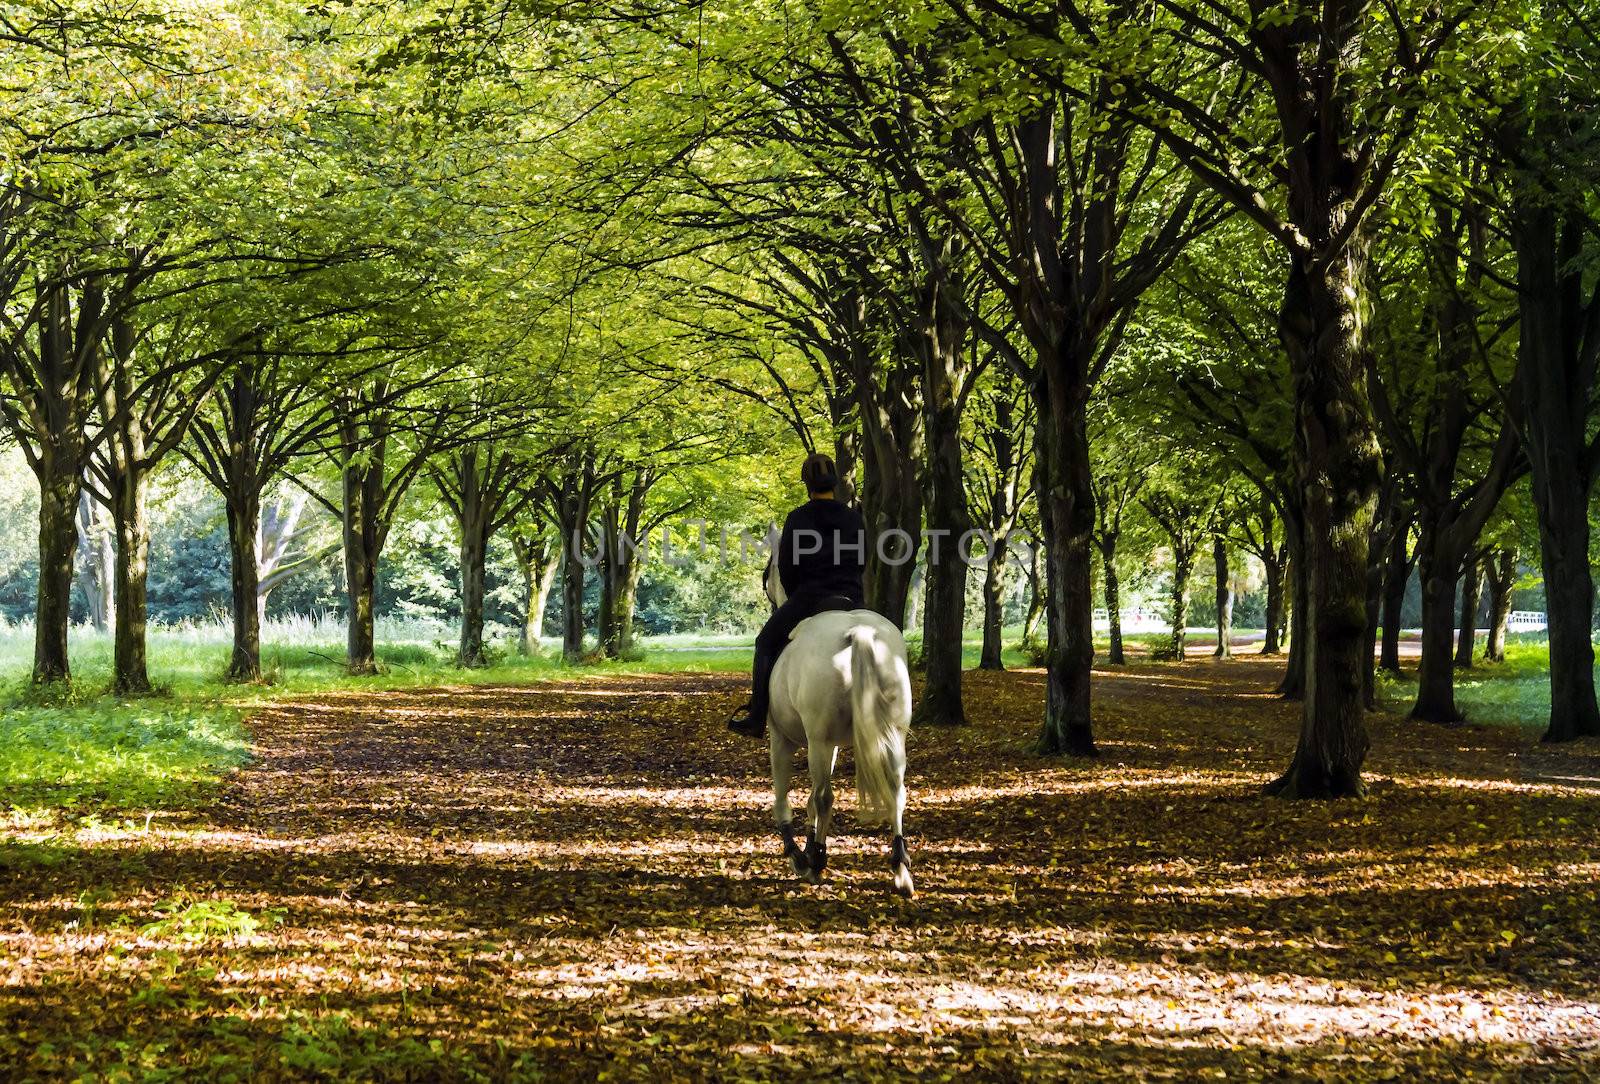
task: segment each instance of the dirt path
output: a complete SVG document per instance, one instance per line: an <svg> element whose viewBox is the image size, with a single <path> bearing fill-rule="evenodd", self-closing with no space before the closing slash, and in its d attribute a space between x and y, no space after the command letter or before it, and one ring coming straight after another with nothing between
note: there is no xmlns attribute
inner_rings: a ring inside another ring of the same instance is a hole
<svg viewBox="0 0 1600 1084"><path fill-rule="evenodd" d="M1527 773L1520 738L1502 731L1429 729L1378 716L1370 799L1335 805L1284 805L1255 793L1292 750L1295 711L1268 695L1276 669L1244 660L1106 671L1096 687L1103 756L1091 765L1040 761L1027 753L1043 688L1038 673L970 675L971 728L913 734L910 821L920 898L891 897L881 837L856 831L848 779L829 884L814 890L787 877L768 823L764 748L721 730L741 679L689 674L321 698L271 710L254 721L259 755L202 815L176 823L83 830L32 865L0 869L0 1067L49 1077L74 1065L186 1066L219 1080L318 1074L423 1079L671 1079L948 1074L1000 1079L1097 1072L1129 1077L1383 1075L1398 1068L1470 1075L1600 1072L1600 804L1593 793ZM1592 777L1592 761L1568 758L1556 767Z"/></svg>

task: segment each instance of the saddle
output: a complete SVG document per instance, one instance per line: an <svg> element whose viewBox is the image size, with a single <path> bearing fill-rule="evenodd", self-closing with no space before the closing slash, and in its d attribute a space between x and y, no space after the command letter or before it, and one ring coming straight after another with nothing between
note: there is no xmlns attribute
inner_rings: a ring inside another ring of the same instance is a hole
<svg viewBox="0 0 1600 1084"><path fill-rule="evenodd" d="M858 602L851 597L840 594L833 594L820 597L814 616L823 612L846 611L861 608L863 604Z"/></svg>
<svg viewBox="0 0 1600 1084"><path fill-rule="evenodd" d="M808 613L794 622L784 639L785 644L793 639L794 633L805 620L823 613L858 609L862 604L850 596L839 594L828 594L814 599Z"/></svg>

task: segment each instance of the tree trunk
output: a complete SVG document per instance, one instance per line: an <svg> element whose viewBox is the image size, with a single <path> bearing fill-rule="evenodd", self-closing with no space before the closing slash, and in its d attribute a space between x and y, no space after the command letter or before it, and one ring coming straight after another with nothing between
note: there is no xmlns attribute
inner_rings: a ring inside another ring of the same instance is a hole
<svg viewBox="0 0 1600 1084"><path fill-rule="evenodd" d="M1470 669L1473 664L1477 616L1482 595L1483 571L1478 562L1472 561L1465 568L1462 583L1462 596L1459 627L1454 663L1457 668Z"/></svg>
<svg viewBox="0 0 1600 1084"><path fill-rule="evenodd" d="M1233 622L1232 615L1234 600L1230 579L1231 575L1226 545L1221 535L1213 538L1213 557L1216 582L1215 597L1215 607L1218 642L1212 657L1219 659L1228 659L1232 657L1231 643Z"/></svg>
<svg viewBox="0 0 1600 1084"><path fill-rule="evenodd" d="M1269 656L1278 654L1281 650L1280 629L1283 620L1284 592L1284 563L1269 555L1263 562L1265 573L1265 588L1266 592L1264 622L1265 626L1263 643L1260 654Z"/></svg>
<svg viewBox="0 0 1600 1084"><path fill-rule="evenodd" d="M40 488L38 582L35 601L35 647L32 680L36 685L70 681L68 642L75 557L78 546L77 514L89 450L87 432L95 398L93 359L103 339L106 293L92 273L74 289L65 274L40 284L34 339L37 352L33 361L24 360L25 352L10 343L0 354L0 371L9 376L7 409L0 413L13 433L24 433L35 449L30 461Z"/></svg>
<svg viewBox="0 0 1600 1084"><path fill-rule="evenodd" d="M1085 381L1069 379L1075 373L1082 377L1081 360L1057 361L1041 389L1037 426L1040 513L1046 546L1048 670L1045 715L1036 748L1042 755L1095 755L1091 710L1091 681L1093 658L1093 602L1090 549L1094 519L1092 482L1087 430Z"/></svg>
<svg viewBox="0 0 1600 1084"><path fill-rule="evenodd" d="M1592 643L1593 607L1593 584L1588 557L1589 531L1586 502L1570 496L1567 501L1550 500L1540 510L1541 555L1546 595L1547 625L1550 659L1551 713L1544 740L1555 743L1600 734L1600 707L1596 706L1593 674L1594 658ZM1565 469L1553 466L1546 481L1551 490L1563 489Z"/></svg>
<svg viewBox="0 0 1600 1084"><path fill-rule="evenodd" d="M584 648L584 613L585 565L577 550L582 544L581 538L575 543L569 542L562 564L562 596L563 608L562 651L564 661L572 665L583 660Z"/></svg>
<svg viewBox="0 0 1600 1084"><path fill-rule="evenodd" d="M548 602L561 566L559 547L550 545L545 538L527 539L519 537L513 541L523 580L524 613L518 651L526 657L538 654Z"/></svg>
<svg viewBox="0 0 1600 1084"><path fill-rule="evenodd" d="M1002 655L1004 647L1003 640L1005 585L1008 547L1004 535L996 534L993 539L985 569L983 588L984 606L982 647L979 668L986 670L1004 670Z"/></svg>
<svg viewBox="0 0 1600 1084"><path fill-rule="evenodd" d="M1115 665L1125 665L1125 658L1120 613L1120 581L1115 565L1118 536L1114 533L1106 533L1098 543L1101 552L1104 583L1104 598L1108 616L1108 663Z"/></svg>
<svg viewBox="0 0 1600 1084"><path fill-rule="evenodd" d="M611 497L603 504L598 519L601 558L596 570L600 583L596 628L597 647L601 654L609 658L619 658L621 647L617 608L621 577L620 550L621 545L619 524L620 483L614 479Z"/></svg>
<svg viewBox="0 0 1600 1084"><path fill-rule="evenodd" d="M256 556L256 576L257 622L264 626L270 596L273 590L291 577L296 569L319 559L322 553L313 549L291 557L291 548L300 533L297 527L310 499L309 494L302 490L291 496L286 506L281 499L268 504L258 500Z"/></svg>
<svg viewBox="0 0 1600 1084"><path fill-rule="evenodd" d="M120 695L144 695L151 691L147 661L147 636L148 610L147 598L149 531L147 509L147 477L142 467L130 462L116 472L113 494L113 516L117 532L115 641L113 690Z"/></svg>
<svg viewBox="0 0 1600 1084"><path fill-rule="evenodd" d="M914 564L909 580L905 623L907 628L921 628L926 592L926 563L920 560Z"/></svg>
<svg viewBox="0 0 1600 1084"><path fill-rule="evenodd" d="M609 658L620 658L633 647L637 590L642 570L638 551L645 496L652 482L648 473L642 472L636 476L624 509L621 485L616 487L600 518L602 557L597 570L602 579L597 629L600 650Z"/></svg>
<svg viewBox="0 0 1600 1084"><path fill-rule="evenodd" d="M1489 626L1483 658L1490 662L1505 662L1507 629L1512 600L1511 595L1515 583L1517 551L1510 547L1502 547L1495 550L1488 563L1488 583L1490 591Z"/></svg>
<svg viewBox="0 0 1600 1084"><path fill-rule="evenodd" d="M966 590L969 567L960 550L961 541L973 528L966 494L961 439L960 395L965 378L962 361L963 326L950 310L945 295L956 288L936 274L925 305L930 315L922 332L919 352L924 360L922 385L925 462L925 502L929 535L922 653L925 665L925 683L913 715L913 725L963 726L966 722L962 692Z"/></svg>
<svg viewBox="0 0 1600 1084"><path fill-rule="evenodd" d="M1045 550L1042 540L1034 539L1030 546L1028 570L1029 589L1029 603L1024 617L1022 637L1025 642L1033 641L1045 612L1046 604L1046 587Z"/></svg>
<svg viewBox="0 0 1600 1084"><path fill-rule="evenodd" d="M347 601L347 669L353 676L377 673L375 634L376 580L380 546L374 475L381 478L381 456L378 465L348 463L341 474L344 499L342 525Z"/></svg>
<svg viewBox="0 0 1600 1084"><path fill-rule="evenodd" d="M83 465L78 443L73 440L71 454L42 452L40 477L39 548L38 584L35 614L35 650L32 680L36 685L70 680L68 639L74 560L78 544L76 516L82 488Z"/></svg>
<svg viewBox="0 0 1600 1084"><path fill-rule="evenodd" d="M920 489L916 482L914 462L896 453L889 456L872 455L864 458L863 511L868 530L868 550L865 582L867 607L879 613L903 629L912 623L907 613L920 543L922 513Z"/></svg>
<svg viewBox="0 0 1600 1084"><path fill-rule="evenodd" d="M1436 511L1423 508L1418 543L1418 564L1422 593L1421 659L1419 663L1417 697L1409 717L1419 721L1449 724L1460 723L1462 717L1454 702L1453 652L1455 641L1457 578L1460 572L1460 555L1440 543Z"/></svg>
<svg viewBox="0 0 1600 1084"><path fill-rule="evenodd" d="M1376 528L1369 537L1369 552L1366 582L1366 625L1363 652L1363 702L1368 710L1375 710L1377 706L1376 685L1376 663L1378 632L1381 619L1382 593L1385 563L1384 554L1387 549L1388 535Z"/></svg>
<svg viewBox="0 0 1600 1084"><path fill-rule="evenodd" d="M945 536L933 534L930 540L926 565L926 587L922 619L925 683L913 716L913 725L957 726L966 724L962 695L962 665L966 576L966 565L955 552L957 535ZM941 512L936 502L929 507L932 514L937 517Z"/></svg>
<svg viewBox="0 0 1600 1084"><path fill-rule="evenodd" d="M636 625L637 597L643 567L636 554L630 552L623 566L616 599L616 618L620 656L626 656L635 650L637 637Z"/></svg>
<svg viewBox="0 0 1600 1084"><path fill-rule="evenodd" d="M1592 478L1587 467L1589 406L1595 367L1583 355L1596 349L1594 341L1582 341L1575 331L1593 322L1574 304L1590 296L1583 280L1585 261L1580 260L1588 221L1558 221L1556 211L1529 192L1529 205L1513 208L1512 237L1518 260L1520 329L1517 381L1524 413L1523 435L1532 473L1532 493L1538 519L1547 613L1551 699L1550 720L1543 740L1557 742L1600 734L1600 707L1596 701L1592 636L1594 592L1590 563L1589 497Z"/></svg>
<svg viewBox="0 0 1600 1084"><path fill-rule="evenodd" d="M921 413L917 404L919 373L911 362L897 355L893 371L881 380L872 354L861 344L853 357L853 382L862 426L860 503L868 534L865 583L866 605L903 629L909 626L907 611L922 529L922 490L918 478L918 464L921 454Z"/></svg>
<svg viewBox="0 0 1600 1084"><path fill-rule="evenodd" d="M486 584L486 554L488 539L488 524L480 514L466 516L466 521L460 524L459 570L462 611L457 664L464 668L480 668L486 665L483 637Z"/></svg>
<svg viewBox="0 0 1600 1084"><path fill-rule="evenodd" d="M1188 584L1190 573L1190 561L1187 554L1175 553L1175 565L1170 600L1170 613L1171 629L1169 645L1176 661L1183 661L1186 656L1186 628L1187 622Z"/></svg>
<svg viewBox="0 0 1600 1084"><path fill-rule="evenodd" d="M993 396L988 418L979 421L979 429L986 435L987 449L984 454L992 470L992 484L988 490L986 517L989 534L983 586L983 641L979 665L981 669L1003 670L1005 600L1011 551L1010 539L1017 522L1018 488L1024 457L1015 438L1014 421L1018 404L1014 397L1021 387L1007 379L1004 385L1010 392Z"/></svg>
<svg viewBox="0 0 1600 1084"><path fill-rule="evenodd" d="M377 673L375 647L375 602L376 566L370 554L364 551L358 541L353 545L347 545L345 556L347 597L349 608L347 628L347 669L353 676Z"/></svg>
<svg viewBox="0 0 1600 1084"><path fill-rule="evenodd" d="M1362 794L1361 770L1369 745L1362 691L1367 545L1383 465L1365 385L1365 253L1358 239L1350 239L1334 254L1297 253L1292 261L1280 319L1280 331L1290 359L1295 391L1295 459L1303 520L1302 569L1308 609L1301 623L1308 634L1305 695L1299 744L1287 772L1269 787L1270 793L1293 798L1330 798ZM1334 198L1327 207L1298 209L1335 236L1350 205Z"/></svg>
<svg viewBox="0 0 1600 1084"><path fill-rule="evenodd" d="M1384 580L1382 592L1382 636L1379 665L1380 669L1397 675L1401 673L1399 646L1403 605L1411 566L1408 547L1409 521L1399 524L1391 537L1384 569Z"/></svg>
<svg viewBox="0 0 1600 1084"><path fill-rule="evenodd" d="M1288 647L1285 674L1276 691L1284 700L1299 701L1304 700L1307 682L1307 663L1310 647L1305 618L1309 612L1309 598L1303 537L1304 527L1297 513L1285 514L1286 543L1288 551L1285 574L1289 590L1285 595L1287 610Z"/></svg>
<svg viewBox="0 0 1600 1084"><path fill-rule="evenodd" d="M1365 634L1362 651L1363 681L1363 702L1369 711L1377 708L1376 686L1378 633L1381 620L1386 559L1391 537L1405 530L1407 515L1400 503L1399 479L1392 475L1386 479L1379 496L1378 507L1368 538L1365 583Z"/></svg>
<svg viewBox="0 0 1600 1084"><path fill-rule="evenodd" d="M859 473L861 458L861 437L855 416L856 410L853 401L846 399L833 417L834 429L834 457L838 480L835 492L836 498L846 504L855 505L859 503ZM831 408L835 397L830 397Z"/></svg>
<svg viewBox="0 0 1600 1084"><path fill-rule="evenodd" d="M110 633L114 626L115 601L114 596L116 548L114 527L109 522L98 501L86 490L80 495L79 512L79 551L77 555L77 579L88 606L88 617L94 628L101 633Z"/></svg>
<svg viewBox="0 0 1600 1084"><path fill-rule="evenodd" d="M230 548L230 607L232 618L232 650L227 675L229 681L252 682L261 680L260 644L262 609L260 604L259 561L260 493L253 480L254 473L241 464L230 471L230 484L225 496Z"/></svg>
<svg viewBox="0 0 1600 1084"><path fill-rule="evenodd" d="M461 614L457 665L463 668L481 668L487 665L484 640L487 549L494 530L504 522L499 518L512 492L505 473L510 456L492 446L472 444L459 449L451 458L447 468L435 471L435 479L455 515L459 539L458 567Z"/></svg>

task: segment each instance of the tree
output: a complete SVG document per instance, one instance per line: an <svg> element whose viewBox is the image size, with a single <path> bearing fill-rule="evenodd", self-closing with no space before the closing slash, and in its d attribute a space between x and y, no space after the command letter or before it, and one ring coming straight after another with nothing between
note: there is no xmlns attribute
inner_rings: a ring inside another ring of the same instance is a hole
<svg viewBox="0 0 1600 1084"><path fill-rule="evenodd" d="M1481 206L1469 190L1459 206L1435 195L1426 202L1427 229L1411 231L1423 237L1417 275L1422 281L1424 335L1404 335L1391 329L1411 327L1412 316L1401 308L1397 319L1380 319L1380 349L1373 351L1373 404L1390 452L1389 472L1404 470L1406 493L1414 500L1418 537L1416 549L1423 594L1423 636L1417 695L1411 718L1450 724L1462 719L1454 703L1453 676L1456 583L1474 562L1477 539L1505 492L1526 467L1517 432L1498 384L1494 380L1500 335L1487 281L1494 276ZM1381 562L1373 561L1372 608L1376 611L1381 601ZM1372 540L1384 549L1398 524L1387 524ZM1390 491L1388 512L1397 514L1397 491ZM1476 609L1476 582L1468 593ZM1414 361L1426 358L1420 372Z"/></svg>
<svg viewBox="0 0 1600 1084"><path fill-rule="evenodd" d="M190 423L233 354L231 344L214 349L202 333L194 335L181 318L136 328L133 319L149 315L146 305L113 320L94 369L95 392L104 433L102 455L91 458L93 473L102 488L98 498L110 509L117 538L115 573L116 601L113 690L120 694L144 694L151 691L146 655L148 553L150 540L147 505L150 475L186 436Z"/></svg>
<svg viewBox="0 0 1600 1084"><path fill-rule="evenodd" d="M1212 656L1218 660L1232 658L1232 636L1234 595L1229 560L1227 539L1221 532L1213 534L1213 563L1215 582L1215 611L1218 642Z"/></svg>
<svg viewBox="0 0 1600 1084"><path fill-rule="evenodd" d="M1014 367L1036 400L1036 487L1046 548L1048 671L1045 712L1037 748L1046 755L1094 753L1090 695L1093 636L1089 549L1094 520L1086 405L1141 296L1190 239L1215 224L1220 215L1192 187L1174 183L1161 149L1115 112L1113 81L1080 65L1046 70L1011 63L1004 49L994 49L994 69L968 72L956 95L944 95L939 81L925 82L917 95L917 109L950 115L952 99L965 112L960 123L946 123L954 139L937 172L927 170L902 148L890 147L901 183L931 205L970 248L980 273L1006 301L1028 357L993 323L972 312L974 330ZM983 50L1031 33L1047 37L1073 31L1056 12L1038 16L951 0L945 22L936 16L912 27L900 53L955 35L971 39L963 46ZM944 181L953 169L966 180L959 200ZM1154 211L1146 217L1133 214L1135 206Z"/></svg>
<svg viewBox="0 0 1600 1084"><path fill-rule="evenodd" d="M459 568L462 614L456 663L465 669L486 666L483 638L487 551L492 537L521 517L535 495L532 481L538 468L535 460L503 435L499 439L465 443L428 467L436 487L455 517L459 534Z"/></svg>
<svg viewBox="0 0 1600 1084"><path fill-rule="evenodd" d="M1149 128L1200 178L1276 241L1289 267L1277 326L1290 363L1295 410L1294 469L1304 530L1303 548L1309 671L1299 744L1288 768L1268 791L1287 798L1356 796L1369 743L1364 720L1367 542L1380 480L1381 458L1366 387L1369 211L1384 196L1419 121L1419 92L1463 16L1431 7L1389 6L1382 14L1363 0L1318 0L1269 18L1243 5L1166 4L1153 47L1142 31L1125 33L1101 54L1131 70L1127 113ZM1210 64L1212 77L1173 80L1174 71L1196 73Z"/></svg>
<svg viewBox="0 0 1600 1084"><path fill-rule="evenodd" d="M1407 517L1396 524L1389 536L1389 549L1384 560L1381 619L1382 635L1378 668L1396 675L1401 673L1399 649L1403 606L1408 582L1416 560L1416 549L1409 542L1413 518Z"/></svg>
<svg viewBox="0 0 1600 1084"><path fill-rule="evenodd" d="M119 291L110 296L93 275L79 288L70 276L40 283L32 306L33 334L11 335L0 353L0 364L11 385L11 393L0 401L8 428L38 480L41 496L39 519L39 577L36 595L33 680L37 685L70 679L67 639L75 553L78 543L76 518L93 444L88 432L95 393L95 360L112 315L128 301Z"/></svg>
<svg viewBox="0 0 1600 1084"><path fill-rule="evenodd" d="M1281 649L1280 630L1284 622L1286 564L1288 560L1287 544L1278 528L1278 520L1269 493L1259 490L1257 498L1249 503L1249 514L1240 514L1235 522L1237 533L1234 537L1243 548L1261 562L1265 578L1264 637L1260 654L1269 656L1278 654Z"/></svg>
<svg viewBox="0 0 1600 1084"><path fill-rule="evenodd" d="M0 157L8 165L0 185L0 304L5 314L0 356L0 424L21 449L40 486L39 565L35 612L34 683L51 683L70 679L67 643L80 493L98 435L91 432L97 362L113 322L124 314L153 269L140 252L129 253L105 224L137 219L153 193L146 179L189 148L185 127L173 121L190 107L186 35L205 15L149 20L136 11L107 11L55 18L29 12L9 21L3 61L6 84L23 92L7 94ZM120 88L158 72L150 93L119 98Z"/></svg>
<svg viewBox="0 0 1600 1084"><path fill-rule="evenodd" d="M1457 668L1471 668L1475 646L1477 619L1487 572L1483 557L1475 554L1470 557L1462 577L1462 587L1459 629L1454 662Z"/></svg>
<svg viewBox="0 0 1600 1084"><path fill-rule="evenodd" d="M983 591L983 635L979 669L1002 670L1004 607L1011 538L1016 529L1032 472L1028 453L1031 424L1031 404L1023 388L1006 366L988 368L986 381L972 394L977 403L969 431L966 465L969 475L968 490L976 495L986 540Z"/></svg>
<svg viewBox="0 0 1600 1084"><path fill-rule="evenodd" d="M1510 545L1502 545L1492 550L1486 561L1488 586L1490 590L1489 617L1489 631L1485 641L1483 659L1487 662L1505 662L1507 626L1512 604L1511 594L1515 584L1517 568L1517 549Z"/></svg>
<svg viewBox="0 0 1600 1084"><path fill-rule="evenodd" d="M90 623L101 633L110 632L114 624L115 602L114 590L116 550L114 530L104 506L86 489L81 495L78 517L79 551L75 565L79 588L86 601Z"/></svg>
<svg viewBox="0 0 1600 1084"><path fill-rule="evenodd" d="M429 393L442 383L443 368L425 365L414 371L389 367L358 383L327 390L335 431L318 447L327 464L337 472L338 499L323 495L308 478L296 478L306 492L340 519L347 597L347 668L353 675L377 672L375 621L377 579L382 552L413 482L425 471L430 461L441 453L476 442L484 435L483 419Z"/></svg>
<svg viewBox="0 0 1600 1084"><path fill-rule="evenodd" d="M561 550L562 658L569 663L581 661L584 651L584 588L586 567L598 561L598 555L591 561L584 551L590 532L590 511L597 492L608 479L596 474L596 455L592 444L586 443L571 449L563 456L558 467L549 470L539 483L552 520L559 533Z"/></svg>
<svg viewBox="0 0 1600 1084"><path fill-rule="evenodd" d="M1091 420L1091 448L1094 464L1091 479L1095 511L1095 526L1091 536L1101 558L1105 602L1109 626L1108 662L1123 666L1125 660L1121 621L1120 579L1117 566L1118 552L1123 533L1125 515L1138 500L1156 460L1152 450L1158 446L1144 439L1144 434L1133 428L1112 409L1122 399L1117 394L1109 394L1095 402Z"/></svg>
<svg viewBox="0 0 1600 1084"><path fill-rule="evenodd" d="M548 602L561 566L561 545L551 531L538 524L524 526L512 534L512 544L523 583L523 617L519 639L519 652L525 656L538 655Z"/></svg>
<svg viewBox="0 0 1600 1084"><path fill-rule="evenodd" d="M318 376L334 360L352 361L342 341L327 352L285 342L270 350L265 344L241 353L191 423L189 440L181 451L223 498L228 528L231 577L230 611L233 643L227 674L230 680L248 682L261 680L261 621L276 562L269 567L264 546L263 503L266 494L285 477L291 463L308 456L331 440L340 423L333 399ZM358 353L356 364L341 370L345 378L361 381L377 364ZM408 384L389 392L403 394L412 390ZM318 500L337 516L337 507Z"/></svg>
<svg viewBox="0 0 1600 1084"><path fill-rule="evenodd" d="M1600 260L1600 233L1591 207L1595 173L1589 105L1600 82L1600 59L1592 25L1571 10L1555 4L1540 6L1539 33L1528 40L1538 76L1505 83L1484 83L1486 141L1497 165L1511 174L1506 213L1510 243L1515 253L1519 336L1515 386L1539 529L1550 647L1551 713L1544 740L1558 742L1600 733L1600 708L1595 700L1593 635L1594 589L1590 564L1589 500L1600 459L1600 438L1591 435L1600 353L1600 288L1594 285L1593 269Z"/></svg>
<svg viewBox="0 0 1600 1084"><path fill-rule="evenodd" d="M1129 334L1138 345L1139 370L1158 373L1164 379L1150 389L1142 410L1153 417L1155 430L1181 432L1246 479L1262 498L1255 516L1240 520L1237 540L1261 560L1267 573L1269 632L1263 649L1275 654L1282 646L1278 625L1289 624L1288 658L1277 692L1287 700L1303 699L1310 642L1303 625L1308 611L1300 491L1293 468L1293 405L1288 368L1276 332L1277 312L1268 299L1282 291L1281 272L1271 266L1270 253L1237 222L1190 247L1158 286L1158 302ZM1244 252L1260 253L1257 259L1239 259Z"/></svg>
<svg viewBox="0 0 1600 1084"><path fill-rule="evenodd" d="M1215 497L1203 490L1195 496L1187 484L1191 478L1170 479L1160 488L1146 490L1138 502L1164 534L1170 548L1173 568L1169 600L1170 650L1173 658L1181 662L1185 657L1189 581L1201 545L1210 531L1217 504Z"/></svg>

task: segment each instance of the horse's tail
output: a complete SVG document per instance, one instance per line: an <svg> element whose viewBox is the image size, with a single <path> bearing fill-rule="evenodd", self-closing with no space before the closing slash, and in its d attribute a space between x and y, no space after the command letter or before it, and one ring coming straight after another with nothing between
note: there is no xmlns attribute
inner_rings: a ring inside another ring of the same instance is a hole
<svg viewBox="0 0 1600 1084"><path fill-rule="evenodd" d="M898 652L871 625L857 625L847 635L852 648L850 694L853 719L853 744L860 819L867 823L888 821L903 798L903 778L905 762L905 736L910 716L910 683L903 652Z"/></svg>

